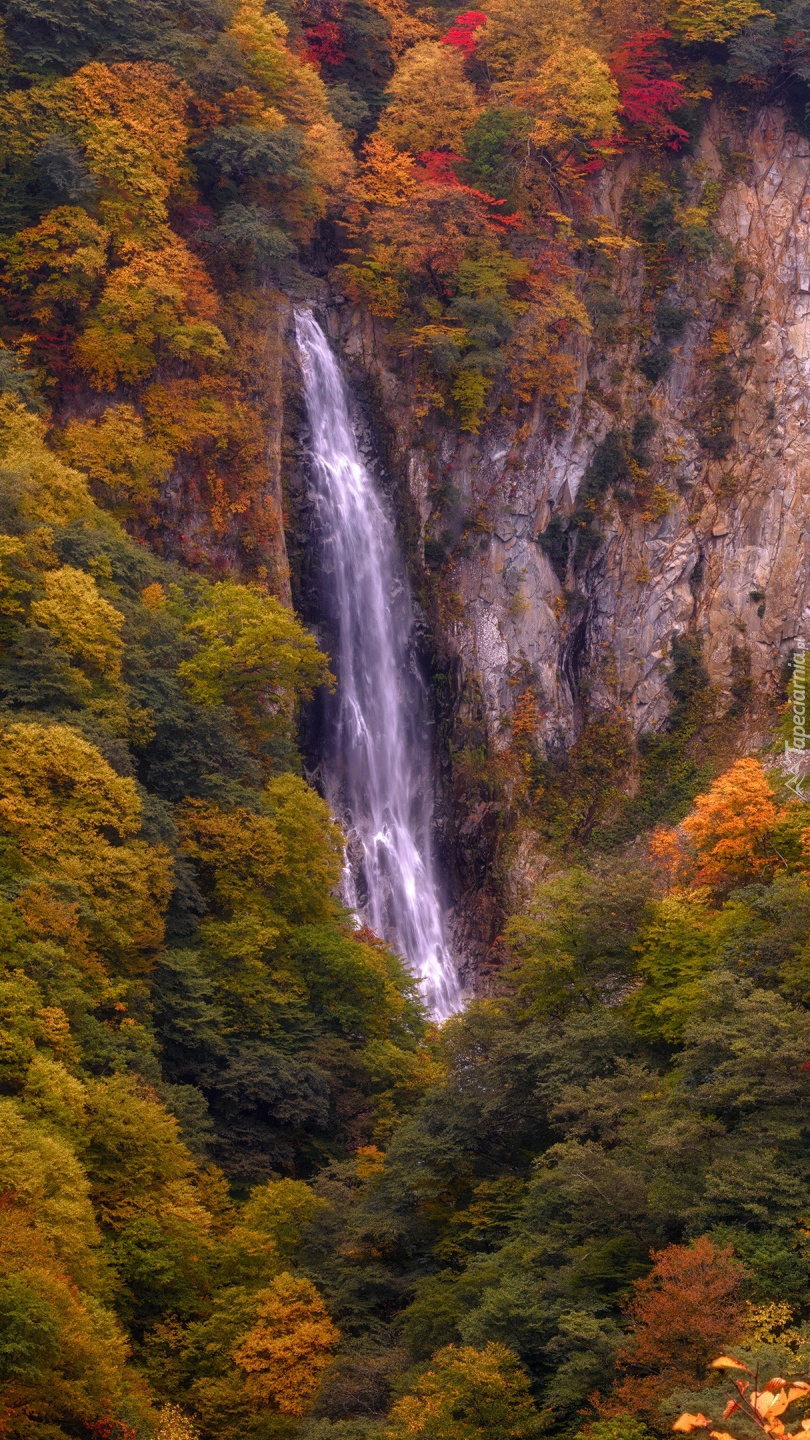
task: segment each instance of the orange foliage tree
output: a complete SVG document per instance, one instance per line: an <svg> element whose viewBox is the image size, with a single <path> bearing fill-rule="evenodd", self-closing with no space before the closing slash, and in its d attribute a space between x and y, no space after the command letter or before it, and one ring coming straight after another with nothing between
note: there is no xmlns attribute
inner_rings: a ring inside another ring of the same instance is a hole
<svg viewBox="0 0 810 1440"><path fill-rule="evenodd" d="M312 1283L285 1272L275 1278L267 1289L259 1293L257 1321L232 1352L232 1358L244 1373L246 1391L255 1400L275 1406L282 1414L300 1416L307 1410L341 1335L331 1320L321 1297Z"/></svg>
<svg viewBox="0 0 810 1440"><path fill-rule="evenodd" d="M653 1254L654 1266L648 1275L634 1283L634 1296L626 1310L630 1323L629 1338L616 1357L622 1374L609 1398L599 1408L608 1417L629 1411L660 1427L659 1403L677 1387L696 1388L706 1383L708 1365L720 1345L738 1339L742 1332L745 1312L742 1293L745 1271L734 1258L731 1246L718 1247L705 1235L689 1245L672 1245Z"/></svg>
<svg viewBox="0 0 810 1440"><path fill-rule="evenodd" d="M682 829L697 851L700 867L697 878L709 884L723 885L753 879L772 867L778 858L769 840L769 835L785 814L777 805L771 786L761 764L749 756L738 761L712 785L708 793L697 798L693 812L683 822Z"/></svg>
<svg viewBox="0 0 810 1440"><path fill-rule="evenodd" d="M143 398L152 440L176 456L182 456L190 461L200 497L216 533L224 533L232 516L246 511L268 484L267 441L260 414L243 399L233 377L208 375L194 379L174 378L149 387ZM258 520L253 526L253 533L258 539Z"/></svg>

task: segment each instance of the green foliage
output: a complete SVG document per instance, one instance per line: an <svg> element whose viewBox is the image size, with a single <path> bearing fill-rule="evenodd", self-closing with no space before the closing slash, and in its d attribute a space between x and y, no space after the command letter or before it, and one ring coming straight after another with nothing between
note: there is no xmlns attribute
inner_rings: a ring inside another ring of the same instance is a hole
<svg viewBox="0 0 810 1440"><path fill-rule="evenodd" d="M325 660L309 633L278 601L257 589L252 591L231 581L222 581L212 588L206 603L190 622L190 630L200 637L201 644L194 657L182 662L178 672L196 703L217 706L227 704L245 718L254 717L259 724L268 710L287 716L294 701L330 679Z"/></svg>
<svg viewBox="0 0 810 1440"><path fill-rule="evenodd" d="M471 182L500 199L510 199L514 197L518 181L520 144L524 142L530 128L530 121L524 112L518 109L491 107L483 112L466 132L464 139L464 152L468 162L468 172Z"/></svg>
<svg viewBox="0 0 810 1440"><path fill-rule="evenodd" d="M543 1424L532 1402L526 1377L515 1357L502 1345L491 1342L482 1349L449 1347L435 1355L431 1366L418 1380L410 1393L396 1402L385 1435L395 1440L408 1436L425 1435L434 1440L474 1440L478 1437L493 1437L497 1440L528 1440L543 1433Z"/></svg>

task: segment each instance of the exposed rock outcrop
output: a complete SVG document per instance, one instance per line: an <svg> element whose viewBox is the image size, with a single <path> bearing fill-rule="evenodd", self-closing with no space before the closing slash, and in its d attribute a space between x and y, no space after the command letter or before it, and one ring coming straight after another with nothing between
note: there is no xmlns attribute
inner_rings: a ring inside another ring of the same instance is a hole
<svg viewBox="0 0 810 1440"><path fill-rule="evenodd" d="M662 723L670 706L665 677L672 638L694 623L702 634L710 678L727 694L733 681L731 649L748 648L754 683L772 687L796 637L810 626L810 436L807 432L810 377L810 142L790 132L780 112L768 111L742 136L727 115L715 110L690 168L696 178L715 177L725 188L714 227L724 244L707 264L685 268L675 297L691 317L668 374L652 388L634 368L639 342L633 337L606 353L584 341L579 353L579 384L564 431L551 437L539 413L521 417L521 427L497 420L481 437L454 434L415 422L400 381L386 365L385 338L368 318L346 308L334 327L353 361L374 377L392 440L392 458L409 491L421 534L437 524L429 480L451 481L456 496L439 520L452 531L457 512L483 508L488 519L473 548L453 559L454 603L441 623L443 648L479 686L492 738L511 706L516 673L530 671L545 702L542 729L547 740L575 735L578 674L588 671L593 705L621 704L637 733ZM667 494L665 515L627 514L615 505L603 530L604 542L578 573L559 578L539 540L553 511L569 513L593 450L613 426L631 423L644 408L658 423L650 448L650 479ZM707 393L707 355L712 345L727 344L743 388L731 421L729 453L716 459L701 444L702 415ZM639 314L644 276L641 251L630 246L621 260L617 287L631 320ZM617 225L632 163L627 161L603 188L600 205ZM740 290L731 320L722 316L722 298L736 261ZM727 178L727 156L748 155L741 178ZM563 591L580 594L583 611L575 622Z"/></svg>

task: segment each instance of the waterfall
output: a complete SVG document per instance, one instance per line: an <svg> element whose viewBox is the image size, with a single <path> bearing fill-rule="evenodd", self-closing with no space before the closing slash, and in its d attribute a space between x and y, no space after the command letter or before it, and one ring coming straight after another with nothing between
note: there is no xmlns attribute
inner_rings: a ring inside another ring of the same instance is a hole
<svg viewBox="0 0 810 1440"><path fill-rule="evenodd" d="M414 610L407 582L399 557L393 522L359 453L349 415L346 385L323 332L310 311L296 311L296 332L312 435L312 482L321 557L324 617L333 635L332 665L338 681L335 695L329 699L323 762L325 796L348 833L343 898L359 919L397 949L422 984L423 997L436 1018L444 1019L461 1006L460 984L446 942L431 839L433 812L426 693L413 653Z"/></svg>

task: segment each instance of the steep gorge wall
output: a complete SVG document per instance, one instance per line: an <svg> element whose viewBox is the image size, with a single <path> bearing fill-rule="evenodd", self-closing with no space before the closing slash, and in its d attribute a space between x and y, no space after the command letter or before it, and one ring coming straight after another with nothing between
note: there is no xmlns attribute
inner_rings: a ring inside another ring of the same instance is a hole
<svg viewBox="0 0 810 1440"><path fill-rule="evenodd" d="M698 148L695 169L722 180L721 146L746 149L751 159L745 176L726 186L715 227L734 250L682 278L677 298L693 316L669 373L652 389L634 369L638 340L604 353L584 342L579 357L579 385L565 430L549 438L542 415L527 415L519 427L495 422L482 437L440 433L436 456L421 443L400 382L385 366L385 344L367 317L350 313L339 328L347 354L377 379L397 463L406 481L424 532L433 520L428 477L430 469L451 480L467 510L485 504L491 530L470 554L454 561L453 578L458 603L441 636L448 652L479 680L493 735L510 709L514 670L525 662L536 675L546 698L543 736L573 738L577 709L571 681L571 621L560 602L573 577L561 582L539 541L553 509L570 512L593 449L609 430L649 408L658 425L651 447L651 478L669 491L671 509L656 521L614 512L601 547L576 582L588 600L577 662L596 685L593 703L621 703L638 732L660 724L670 708L663 663L672 637L696 621L702 634L710 677L727 693L731 684L730 646L744 626L755 681L773 684L785 653L810 619L808 536L810 437L806 437L810 360L810 142L788 131L779 112L767 112L744 138L722 112L716 110ZM722 459L712 459L700 445L700 415L707 386L706 355L718 317L718 298L735 257L745 265L743 291L727 333L734 356L745 365L744 391L732 420L732 447ZM639 307L643 279L640 252L632 249L622 263L618 290L630 314ZM600 197L605 213L617 223L630 162ZM766 596L763 617L748 597L759 590ZM752 339L748 327L755 315L761 333Z"/></svg>
<svg viewBox="0 0 810 1440"><path fill-rule="evenodd" d="M383 326L338 297L330 297L327 323L349 366L375 392L391 470L406 500L416 571L432 538L441 535L450 553L438 584L434 569L426 591L441 669L451 677L450 730L472 724L496 751L509 743L509 715L527 677L539 704L538 741L549 753L571 746L587 713L621 712L636 735L663 727L673 704L667 680L673 639L691 631L699 635L719 714L729 707L742 663L750 697L746 733L730 743L751 744L769 709L796 638L810 631L810 436L807 431L810 384L810 142L792 132L780 111L766 111L743 133L734 118L715 107L688 168L695 193L710 178L723 189L713 225L720 241L705 263L682 265L666 295L690 316L667 374L653 385L635 368L644 335L645 280L643 248L629 243L619 257L614 283L626 320L609 349L593 338L579 341L577 387L564 428L552 430L538 409L496 418L480 435L464 435L416 412ZM582 563L570 554L565 575L541 540L552 516L571 517L588 463L610 430L628 431L644 413L656 422L645 464L653 505L629 507L609 500L599 521L603 540ZM504 875L490 885L495 819L480 805L466 815L445 807L445 849L454 850L464 936L496 934ZM724 446L705 442L717 357L735 378ZM621 231L625 196L635 177L630 157L599 182L598 208Z"/></svg>

